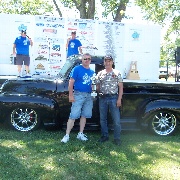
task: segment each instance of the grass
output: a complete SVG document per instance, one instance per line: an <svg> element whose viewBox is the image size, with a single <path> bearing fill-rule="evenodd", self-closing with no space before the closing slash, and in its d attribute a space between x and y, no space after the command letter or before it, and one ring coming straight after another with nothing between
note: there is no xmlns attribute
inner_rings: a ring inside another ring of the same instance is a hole
<svg viewBox="0 0 180 180"><path fill-rule="evenodd" d="M122 132L122 146L117 146L112 143L113 137L113 132L110 133L110 141L103 144L97 143L97 140L100 136L100 132L86 132L90 141L86 142L81 142L76 139L77 132L71 132L70 141L66 144L59 143L64 134L64 131L49 131L42 129L32 132L17 132L0 127L0 180L62 180L126 180L176 180L180 179L180 132L174 136L165 137L152 135L142 132Z"/></svg>

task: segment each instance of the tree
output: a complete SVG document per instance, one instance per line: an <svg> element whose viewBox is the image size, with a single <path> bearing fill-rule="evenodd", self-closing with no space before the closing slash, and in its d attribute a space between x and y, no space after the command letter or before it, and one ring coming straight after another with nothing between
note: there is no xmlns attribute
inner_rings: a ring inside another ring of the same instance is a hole
<svg viewBox="0 0 180 180"><path fill-rule="evenodd" d="M141 7L145 14L145 19L151 20L158 23L159 24L163 27L168 25L168 26L164 39L165 40L161 48L161 59L165 61L175 62L175 55L174 57L175 51L177 46L180 46L180 13L179 15L180 7L180 1L178 0L136 0L136 4Z"/></svg>
<svg viewBox="0 0 180 180"><path fill-rule="evenodd" d="M5 0L0 0L0 13L13 14L26 14L37 15L44 14L47 12L52 12L53 8L53 5L51 5L50 1L40 0L11 0L3 1ZM95 4L95 0L52 0L53 3L59 15L62 17L62 14L60 9L58 5L58 3L62 3L66 7L71 8L75 7L79 10L80 14L80 18L85 19L94 19L96 10L94 9L96 8ZM117 0L119 1L113 0L101 0L101 4L104 8L105 9L102 15L104 17L106 17L111 13L113 17L114 21L116 21L120 22L123 18L127 18L125 15L126 7L129 0Z"/></svg>
<svg viewBox="0 0 180 180"><path fill-rule="evenodd" d="M79 10L80 14L80 18L83 19L94 19L95 11L95 0L61 0L61 1L64 5L66 7L71 8L75 7Z"/></svg>
<svg viewBox="0 0 180 180"><path fill-rule="evenodd" d="M56 1L57 0L53 0L53 2L60 17L62 17L62 14Z"/></svg>
<svg viewBox="0 0 180 180"><path fill-rule="evenodd" d="M129 0L102 0L101 3L101 4L105 9L105 11L103 13L103 17L107 17L111 12L113 19L113 21L122 22L120 21L124 18L129 18L126 16L125 15L127 5L129 2Z"/></svg>
<svg viewBox="0 0 180 180"><path fill-rule="evenodd" d="M23 14L30 15L28 14L34 15L38 15L43 14L47 12L51 12L53 10L53 6L46 1L44 0L13 0L9 0L3 1L5 0L0 0L0 13L13 14Z"/></svg>
<svg viewBox="0 0 180 180"><path fill-rule="evenodd" d="M180 1L178 0L140 0L136 0L136 4L141 7L145 14L146 14L145 17L146 19L154 21L163 26L167 25L168 21L169 22L169 26L167 30L167 32L165 38L166 39L168 40L169 36L173 33L177 35L178 38L180 35L180 31L179 33L180 27L180 13L179 15L180 7Z"/></svg>
<svg viewBox="0 0 180 180"><path fill-rule="evenodd" d="M129 2L129 0L102 0L101 3L101 4L104 8L105 9L103 13L102 14L103 17L106 17L111 13L113 17L113 20L119 22L124 18L128 18L125 15L126 7ZM61 2L65 5L63 6L70 8L75 7L79 10L80 14L80 18L85 19L95 19L95 13L99 10L94 8L96 8L95 4L95 0L62 0Z"/></svg>
<svg viewBox="0 0 180 180"><path fill-rule="evenodd" d="M170 33L174 31L179 31L180 27L180 17L179 13L180 7L180 1L178 0L158 0L160 1L154 0L136 0L136 4L141 7L145 14L145 18L151 20L160 24L164 26L165 24L166 26L167 21L170 21L170 25L169 27Z"/></svg>

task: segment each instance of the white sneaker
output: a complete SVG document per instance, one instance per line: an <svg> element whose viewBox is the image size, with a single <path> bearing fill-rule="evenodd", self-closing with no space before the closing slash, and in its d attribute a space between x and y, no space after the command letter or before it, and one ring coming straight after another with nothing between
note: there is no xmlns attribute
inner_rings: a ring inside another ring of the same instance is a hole
<svg viewBox="0 0 180 180"><path fill-rule="evenodd" d="M88 139L86 135L81 132L79 132L77 136L77 140L78 139L82 141L87 141Z"/></svg>
<svg viewBox="0 0 180 180"><path fill-rule="evenodd" d="M69 135L67 135L69 134L65 135L61 141L61 142L66 143L69 141Z"/></svg>
<svg viewBox="0 0 180 180"><path fill-rule="evenodd" d="M31 74L28 73L24 76L28 77L31 77Z"/></svg>
<svg viewBox="0 0 180 180"><path fill-rule="evenodd" d="M17 76L18 78L23 77L22 74L22 72L18 73Z"/></svg>

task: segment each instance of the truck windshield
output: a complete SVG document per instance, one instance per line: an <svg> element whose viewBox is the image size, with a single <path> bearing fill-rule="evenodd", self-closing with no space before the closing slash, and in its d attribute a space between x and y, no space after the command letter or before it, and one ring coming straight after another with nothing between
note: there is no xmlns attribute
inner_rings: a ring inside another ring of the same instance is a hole
<svg viewBox="0 0 180 180"><path fill-rule="evenodd" d="M80 55L74 55L69 57L68 57L65 63L61 69L60 70L58 74L58 76L63 77L65 77L68 72L73 68L75 63L77 62L75 61L82 59L82 56Z"/></svg>

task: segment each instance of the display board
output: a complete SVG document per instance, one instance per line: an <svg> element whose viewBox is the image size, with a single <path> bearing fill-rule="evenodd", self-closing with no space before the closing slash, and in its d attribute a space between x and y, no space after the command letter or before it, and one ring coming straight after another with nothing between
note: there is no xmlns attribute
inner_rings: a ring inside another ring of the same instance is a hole
<svg viewBox="0 0 180 180"><path fill-rule="evenodd" d="M51 75L52 76L57 75L59 71L65 62L67 54L66 49L66 44L67 40L70 36L72 31L76 31L77 38L81 41L82 45L83 53L87 52L93 55L100 55L102 56L111 54L114 59L116 69L120 70L124 78L128 72L132 61L136 61L140 79L158 79L158 73L160 54L160 26L154 25L147 25L131 24L116 22L111 22L94 20L80 19L70 19L47 16L42 16L20 15L0 14L0 23L2 28L0 35L0 46L1 50L0 57L0 75L16 75L17 67L10 60L13 43L16 37L20 35L20 29L24 27L27 29L27 35L31 37L34 43L33 47L30 50L30 55L31 61L30 68L31 74Z"/></svg>
<svg viewBox="0 0 180 180"><path fill-rule="evenodd" d="M35 73L36 74L46 75L48 74L53 76L54 75L58 74L59 70L62 66L65 62L63 61L66 57L65 52L64 54L65 48L64 46L65 42L65 38L64 40L65 34L65 21L63 18L59 18L46 16L35 16L35 26L34 47L34 59L33 57L34 63L33 62Z"/></svg>

